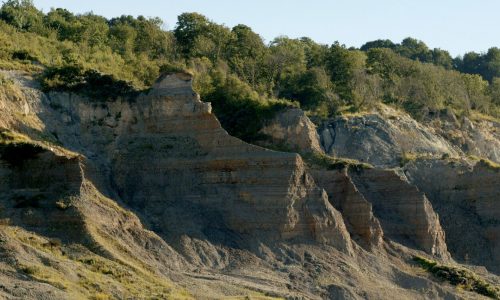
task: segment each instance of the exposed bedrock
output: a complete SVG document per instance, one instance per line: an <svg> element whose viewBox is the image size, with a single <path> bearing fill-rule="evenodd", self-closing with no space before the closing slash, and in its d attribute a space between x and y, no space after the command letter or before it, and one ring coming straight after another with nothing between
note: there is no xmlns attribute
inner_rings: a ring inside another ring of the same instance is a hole
<svg viewBox="0 0 500 300"><path fill-rule="evenodd" d="M419 123L406 114L398 112L391 108L383 106L379 112L356 116L339 117L325 122L319 129L322 147L326 153L335 156L353 158L363 162L367 162L379 167L392 167L399 166L402 157L407 153L412 153L431 156L440 157L444 154L451 156L459 155L447 140L436 134L432 128Z"/></svg>
<svg viewBox="0 0 500 300"><path fill-rule="evenodd" d="M290 108L278 113L276 117L271 120L268 124L261 129L261 133L265 134L269 139L268 143L273 146L283 146L291 150L297 151L300 153L319 152L323 152L320 143L320 139L315 125L306 115L304 111L298 108ZM266 141L262 143L266 146Z"/></svg>
<svg viewBox="0 0 500 300"><path fill-rule="evenodd" d="M334 206L339 209L345 219L349 231L359 244L369 249L373 247L377 247L381 245L383 237L383 231L379 221L374 215L372 204L366 200L356 187L346 169L340 170L325 170L313 169L311 171L318 185L325 189L328 193L329 199Z"/></svg>
<svg viewBox="0 0 500 300"><path fill-rule="evenodd" d="M60 151L43 147L35 143L24 142L13 144L0 144L0 218L8 223L69 244L74 243L82 244L104 256L120 260L129 264L140 264L147 263L164 271L186 265L184 261L166 243L153 233L144 229L140 221L133 213L122 208L115 202L103 196L85 176L86 159L74 153L61 154ZM151 251L159 252L154 255L146 255L144 248L146 244ZM135 259L133 255L142 252L141 259ZM112 236L113 242L108 242Z"/></svg>
<svg viewBox="0 0 500 300"><path fill-rule="evenodd" d="M318 184L326 189L334 206L338 208L346 219L349 229L364 242L364 245L375 246L379 245L383 236L410 246L418 248L438 257L445 259L449 258L445 241L445 235L440 225L439 219L425 195L394 172L390 170L371 169L358 171L350 171L346 169L327 171L321 170L312 172Z"/></svg>
<svg viewBox="0 0 500 300"><path fill-rule="evenodd" d="M15 232L32 232L45 240L55 237L61 239L65 250L66 245L83 244L88 250L84 254L126 267L133 281L127 281L123 285L104 274L96 289L108 292L117 298L135 298L125 290L138 287L135 299L154 283L152 278L168 278L191 292L197 298L252 297L255 292L292 299L361 298L378 299L475 298L468 294L437 281L416 268L409 260L420 250L445 259L447 254L437 216L423 194L394 171L368 170L359 171L310 169L297 154L272 151L248 144L228 135L211 112L209 104L201 102L191 87L191 76L184 74L163 76L148 93L134 99L94 100L67 93L44 94L31 89L25 99L2 103L0 126L24 133L46 146L21 165L8 164L9 156L0 165L0 201L8 205L0 208L0 221L10 217L12 226L0 231L0 259L9 251L9 260L0 260L0 281L5 282L0 295L16 293L17 279L27 277L20 269L8 274L15 259L47 267L45 257L51 256L52 261L66 261L65 257L43 254L44 260L34 259L30 240L15 236ZM288 129L273 128L282 135L272 143L293 142L305 135L310 137L300 151L316 149L306 144L314 140L313 127L301 112L294 112L284 123ZM64 270L58 262L49 266L77 285L81 282L79 274L83 265L78 257ZM72 150L76 156L63 154L56 143ZM485 205L482 210L485 216L494 209ZM493 237L497 232L488 229L483 233ZM48 284L37 280L37 289ZM35 197L43 189L45 198ZM303 125L295 126L293 120L299 120Z"/></svg>
<svg viewBox="0 0 500 300"><path fill-rule="evenodd" d="M419 248L439 257L446 259L449 255L445 241L445 234L440 224L439 218L424 193L420 191L403 177L392 170L372 169L348 172L357 188L373 206L375 216L380 220L385 235L397 241L411 240Z"/></svg>
<svg viewBox="0 0 500 300"><path fill-rule="evenodd" d="M189 234L214 240L223 244L238 243L238 239L230 237L243 234L261 240L312 239L332 245L347 252L352 252L350 241L341 216L330 204L325 193L315 185L313 179L306 171L300 156L290 153L275 152L245 143L227 134L211 112L209 104L201 102L191 88L191 77L181 78L172 74L160 80L149 94L139 97L131 109L136 121L129 123L125 132L118 137L112 158L113 182L123 200L144 212L155 228L168 236Z"/></svg>
<svg viewBox="0 0 500 300"><path fill-rule="evenodd" d="M353 252L351 242L342 218L329 202L326 194L316 186L299 155L273 151L249 144L228 135L211 111L210 104L201 102L198 95L193 92L191 75L186 74L176 74L161 77L149 92L134 99L119 99L110 103L98 103L62 94L50 94L48 101L59 110L60 117L41 114L44 119L56 119L48 125L64 143L92 158L94 171L88 174L108 196L120 198L136 210L155 232L176 241L185 236L209 240L225 245L244 247L247 240L241 235L262 241L285 240L314 240L331 245L349 253ZM63 131L58 129L61 123L66 125Z"/></svg>
<svg viewBox="0 0 500 300"><path fill-rule="evenodd" d="M500 185L500 170L481 161L474 165L461 161L454 161L418 160L405 166L405 172L410 180L426 193L440 217L442 225L446 232L448 247L453 257L459 261L482 265L496 272L500 272L500 208L499 204L500 194L498 189Z"/></svg>

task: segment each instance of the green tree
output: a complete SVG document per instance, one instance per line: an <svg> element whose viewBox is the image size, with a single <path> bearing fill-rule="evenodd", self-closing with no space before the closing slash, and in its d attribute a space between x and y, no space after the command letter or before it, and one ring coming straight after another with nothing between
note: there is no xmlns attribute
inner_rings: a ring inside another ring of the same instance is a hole
<svg viewBox="0 0 500 300"><path fill-rule="evenodd" d="M274 96L279 96L284 86L286 86L288 81L294 80L295 76L305 71L306 69L305 51L304 46L299 40L283 36L274 39L270 46L269 53L266 58L266 69L268 81L274 85L269 87L274 88L273 92Z"/></svg>
<svg viewBox="0 0 500 300"><path fill-rule="evenodd" d="M34 5L32 0L7 0L0 9L0 18L9 24L19 29L43 34L45 31L43 25L43 13L37 9Z"/></svg>
<svg viewBox="0 0 500 300"><path fill-rule="evenodd" d="M462 77L464 82L467 98L470 104L470 108L478 110L484 112L488 112L489 108L490 100L487 95L488 86L488 82L483 79L480 75L476 74L463 74Z"/></svg>
<svg viewBox="0 0 500 300"><path fill-rule="evenodd" d="M325 106L333 108L332 105L339 103L333 103L337 101L337 97L333 91L333 85L328 75L324 69L318 67L314 67L300 74L292 81L289 84L283 92L281 96L289 99L296 100L300 103L302 108L309 110L314 110L319 107L323 107ZM329 110L327 114L332 113Z"/></svg>
<svg viewBox="0 0 500 300"><path fill-rule="evenodd" d="M492 82L489 88L490 90L490 96L491 94L492 101L495 105L500 106L500 77L496 77L492 79Z"/></svg>
<svg viewBox="0 0 500 300"><path fill-rule="evenodd" d="M352 100L352 82L355 70L359 62L356 58L354 51L348 50L343 44L342 46L337 42L330 46L326 59L326 70L335 86L335 91L343 100L350 101Z"/></svg>
<svg viewBox="0 0 500 300"><path fill-rule="evenodd" d="M398 45L395 49L396 52L405 57L423 62L432 62L432 54L431 52L425 43L416 39L408 37L403 40L400 45Z"/></svg>
<svg viewBox="0 0 500 300"><path fill-rule="evenodd" d="M135 40L137 36L137 31L131 26L125 23L119 22L112 25L109 31L109 44L112 49L117 52L121 55L129 58L133 56L135 45Z"/></svg>
<svg viewBox="0 0 500 300"><path fill-rule="evenodd" d="M328 54L329 49L327 45L318 44L311 39L307 37L303 37L299 40L304 44L304 49L305 51L307 68L320 67L325 67L326 58Z"/></svg>
<svg viewBox="0 0 500 300"><path fill-rule="evenodd" d="M432 57L432 61L435 65L442 66L447 69L452 69L453 67L453 60L451 56L448 51L439 49L440 48L434 48L431 53Z"/></svg>
<svg viewBox="0 0 500 300"><path fill-rule="evenodd" d="M259 79L263 76L260 71L263 60L267 50L260 36L251 30L251 28L245 25L240 24L232 28L233 39L229 45L228 49L227 58L232 71L236 73L241 78L242 78L254 88L258 85Z"/></svg>
<svg viewBox="0 0 500 300"><path fill-rule="evenodd" d="M57 32L57 36L59 40L71 40L77 42L80 40L77 38L81 25L76 16L67 10L60 8L52 9L44 18L44 24Z"/></svg>
<svg viewBox="0 0 500 300"><path fill-rule="evenodd" d="M367 51L374 48L385 48L394 49L396 48L396 44L392 42L393 41L387 39L383 40L384 39L379 39L377 40L368 42L361 46L360 50L365 51Z"/></svg>

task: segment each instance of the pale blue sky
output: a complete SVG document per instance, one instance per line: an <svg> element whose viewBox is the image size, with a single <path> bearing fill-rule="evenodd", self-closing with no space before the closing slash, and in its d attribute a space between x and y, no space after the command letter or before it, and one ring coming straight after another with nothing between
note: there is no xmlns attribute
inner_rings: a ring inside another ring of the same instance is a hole
<svg viewBox="0 0 500 300"><path fill-rule="evenodd" d="M359 47L365 42L381 38L387 38L397 42L408 36L423 40L431 48L436 47L448 50L454 56L470 51L482 52L493 46L500 47L500 0L329 0L248 0L244 1L218 0L145 0L140 1L124 0L35 0L35 5L47 12L52 7L62 7L77 13L82 13L92 11L97 14L112 17L124 14L134 15L157 16L163 19L167 29L174 29L177 15L183 12L198 12L217 22L231 27L240 23L250 26L268 42L278 35L286 35L290 37L298 37L307 36L321 43L330 44L337 40L345 45Z"/></svg>

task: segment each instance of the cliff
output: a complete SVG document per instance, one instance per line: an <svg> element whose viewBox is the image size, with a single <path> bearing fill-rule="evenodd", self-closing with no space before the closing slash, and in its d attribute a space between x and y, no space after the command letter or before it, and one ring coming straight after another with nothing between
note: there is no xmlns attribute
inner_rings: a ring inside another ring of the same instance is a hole
<svg viewBox="0 0 500 300"><path fill-rule="evenodd" d="M359 170L348 167L338 170L309 164L297 153L274 151L246 143L227 134L211 111L210 103L203 103L193 89L190 74L179 73L162 75L150 90L138 96L113 100L91 99L68 93L42 94L30 78L11 72L10 76L16 81L19 97L1 99L0 209L0 259L1 295L7 298L50 299L105 297L114 298L143 298L147 295L164 298L280 297L314 299L375 299L474 298L479 295L437 281L417 268L412 260L415 255L433 257L441 262L455 265L457 248L450 246L448 228L434 196L423 188L415 172L408 166L406 175L393 170L378 169ZM297 150L315 152L321 144L313 125L301 111L294 111L269 125L270 144L298 141ZM490 222L497 217L485 204L478 208ZM477 269L493 285L499 281L497 275ZM485 238L496 234L492 225L484 234ZM498 246L490 241L491 252ZM486 263L478 257L475 263Z"/></svg>

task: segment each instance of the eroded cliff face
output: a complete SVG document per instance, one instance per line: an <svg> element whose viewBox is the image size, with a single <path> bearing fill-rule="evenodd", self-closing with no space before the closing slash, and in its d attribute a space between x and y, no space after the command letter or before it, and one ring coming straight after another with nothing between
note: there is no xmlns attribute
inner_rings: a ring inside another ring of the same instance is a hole
<svg viewBox="0 0 500 300"><path fill-rule="evenodd" d="M187 233L199 239L209 239L213 237L224 243L225 235L242 234L259 240L316 239L348 252L353 251L343 221L308 174L300 157L296 154L271 151L245 143L227 134L211 112L210 104L201 102L191 87L191 77L185 73L162 77L149 92L131 101L124 101L107 106L95 105L79 100L75 107L70 99L58 96L50 98L51 103L64 108L70 120L78 120L79 129L84 137L74 144L95 157L98 164L106 165L106 175L97 167L98 177L109 179L108 186L121 199L142 214L150 225L167 237L178 238ZM96 127L108 127L100 141L88 136ZM66 136L56 132L59 138L64 141ZM67 143L71 145L73 137L69 136Z"/></svg>
<svg viewBox="0 0 500 300"><path fill-rule="evenodd" d="M320 139L315 126L302 110L298 108L294 109L287 109L277 114L277 116L268 124L262 128L260 132L268 137L270 140L264 143L264 145L275 146L280 146L301 153L324 152L320 144Z"/></svg>
<svg viewBox="0 0 500 300"><path fill-rule="evenodd" d="M391 170L370 169L364 170L349 170L345 168L341 170L331 171L318 170L313 172L318 184L326 189L334 206L338 208L351 226L354 234L360 236L367 246L379 246L383 236L411 247L420 249L444 259L449 259L445 238L445 234L440 224L439 219L425 195L398 174Z"/></svg>
<svg viewBox="0 0 500 300"><path fill-rule="evenodd" d="M491 271L500 272L500 228L499 224L500 210L500 169L483 162L476 162L472 164L463 160L444 160L440 161L418 160L405 166L405 172L408 176L420 189L426 193L441 217L442 223L447 233L449 249L453 256L459 261L487 266Z"/></svg>
<svg viewBox="0 0 500 300"><path fill-rule="evenodd" d="M335 156L352 158L381 167L397 167L404 155L409 153L431 157L439 158L443 156L458 156L459 152L446 139L435 133L433 128L419 123L406 114L382 105L372 113L337 118L328 121L321 125L319 129L322 147L326 153Z"/></svg>
<svg viewBox="0 0 500 300"><path fill-rule="evenodd" d="M11 133L21 132L27 135L28 157L9 156L9 149L0 156L0 200L3 206L0 217L6 225L0 225L0 277L5 283L1 292L7 297L61 299L79 296L90 297L100 292L118 298L139 298L146 293L159 297L188 298L219 298L229 296L272 296L313 299L377 299L472 298L477 296L436 282L415 270L410 258L415 254L432 256L443 261L448 259L444 235L437 215L424 194L401 175L385 170L342 170L310 169L298 154L273 151L245 143L227 134L210 110L210 105L201 101L191 88L191 75L181 73L162 76L150 91L136 98L107 101L62 93L44 94L19 78L21 96L17 99L1 99L0 126ZM311 133L312 123L302 114L294 113L292 117L279 121L269 133L278 132L277 140L293 141L307 135L303 149L317 151L317 135ZM16 287L24 280L34 292ZM288 124L289 129L281 130L278 124ZM13 141L7 141L5 150L12 146ZM36 266L40 272L31 270L30 265ZM494 283L495 275L487 274Z"/></svg>
<svg viewBox="0 0 500 300"><path fill-rule="evenodd" d="M365 196L359 191L348 172L348 168L344 168L340 170L329 170L313 169L311 172L319 185L328 193L329 199L335 207L337 207L344 217L352 237L358 240L361 245L368 248L377 247L381 247L383 242L383 236L384 232L378 218L374 215L372 203L366 200Z"/></svg>

